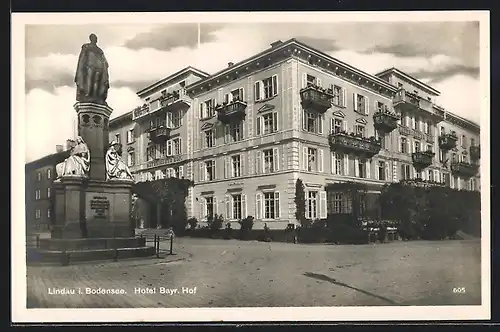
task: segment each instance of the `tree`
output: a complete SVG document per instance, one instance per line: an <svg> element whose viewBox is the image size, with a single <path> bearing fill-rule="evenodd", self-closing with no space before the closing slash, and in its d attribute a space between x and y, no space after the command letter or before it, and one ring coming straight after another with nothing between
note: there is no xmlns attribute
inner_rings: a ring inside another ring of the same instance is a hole
<svg viewBox="0 0 500 332"><path fill-rule="evenodd" d="M301 179L300 178L296 180L295 193L295 197L294 201L296 206L295 218L296 216L297 221L299 221L302 226L305 226L306 222L305 212L306 212L305 192L304 185Z"/></svg>

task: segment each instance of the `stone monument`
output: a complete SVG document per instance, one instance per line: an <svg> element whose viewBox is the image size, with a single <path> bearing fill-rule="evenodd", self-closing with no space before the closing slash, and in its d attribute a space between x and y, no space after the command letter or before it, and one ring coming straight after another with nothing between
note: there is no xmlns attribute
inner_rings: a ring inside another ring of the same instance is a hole
<svg viewBox="0 0 500 332"><path fill-rule="evenodd" d="M109 87L108 64L103 51L97 46L97 36L92 33L89 37L90 42L83 45L79 56L75 78L76 88L76 102L74 106L78 117L78 136L72 145L69 157L62 163L56 166L57 178L54 182L54 218L51 234L51 238L40 242L41 253L46 250L45 254L61 251L76 250L75 253L81 257L87 256L92 259L106 255L106 250L113 256L118 249L123 256L146 256L154 254L154 248L145 246L145 239L135 237L135 223L131 219L133 178L128 168L114 148L115 142L109 144L108 122L112 111L106 101Z"/></svg>

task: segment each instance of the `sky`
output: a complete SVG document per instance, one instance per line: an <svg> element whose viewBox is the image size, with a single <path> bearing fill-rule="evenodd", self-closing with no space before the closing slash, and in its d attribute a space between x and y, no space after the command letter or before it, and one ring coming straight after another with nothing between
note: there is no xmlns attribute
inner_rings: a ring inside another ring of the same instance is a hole
<svg viewBox="0 0 500 332"><path fill-rule="evenodd" d="M340 60L371 74L375 74L387 68L394 67L406 72L439 90L441 95L436 102L455 114L479 123L480 106L479 75L479 22L455 22L376 22L294 23L200 23L200 42L198 46L198 23L142 24L26 25L25 34L25 84L26 134L38 132L36 141L27 138L26 163L55 152L55 146L74 136L76 113L73 108L76 94L74 79L78 56L82 44L87 42L90 32L98 36L98 44L104 51L109 64L110 86L107 102L113 109L112 118L125 113L142 104L135 92L189 65L211 74L225 68L228 62L238 62L269 47L272 41L295 38Z"/></svg>

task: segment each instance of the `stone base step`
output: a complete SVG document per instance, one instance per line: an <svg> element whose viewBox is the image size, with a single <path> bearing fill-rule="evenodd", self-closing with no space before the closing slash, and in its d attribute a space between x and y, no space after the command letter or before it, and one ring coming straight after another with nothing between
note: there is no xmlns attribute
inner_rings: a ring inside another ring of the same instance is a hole
<svg viewBox="0 0 500 332"><path fill-rule="evenodd" d="M28 248L27 256L28 263L58 263L64 265L73 262L95 261L115 259L118 255L117 259L134 258L149 257L155 255L155 248L143 246L141 247L110 249L75 250L70 250L65 252L60 250L46 250L34 248Z"/></svg>
<svg viewBox="0 0 500 332"><path fill-rule="evenodd" d="M64 251L79 250L109 249L120 248L133 248L146 246L146 239L138 237L133 237L111 238L92 238L70 239L40 239L40 249L49 251L54 250Z"/></svg>

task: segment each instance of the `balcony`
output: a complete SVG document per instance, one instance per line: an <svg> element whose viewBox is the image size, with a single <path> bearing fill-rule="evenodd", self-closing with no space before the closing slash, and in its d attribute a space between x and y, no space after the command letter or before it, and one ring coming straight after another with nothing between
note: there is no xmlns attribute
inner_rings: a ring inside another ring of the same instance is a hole
<svg viewBox="0 0 500 332"><path fill-rule="evenodd" d="M476 161L480 159L480 146L470 146L469 151L471 160L476 160Z"/></svg>
<svg viewBox="0 0 500 332"><path fill-rule="evenodd" d="M225 124L228 124L232 122L238 122L244 119L246 115L245 111L247 106L246 102L239 100L234 100L229 103L220 105L220 104L216 106L215 110L217 111L218 115L218 120Z"/></svg>
<svg viewBox="0 0 500 332"><path fill-rule="evenodd" d="M331 107L331 101L334 95L332 89L325 89L315 85L308 85L307 87L300 90L301 102L302 107L307 110L314 110L320 113L325 113L327 109Z"/></svg>
<svg viewBox="0 0 500 332"><path fill-rule="evenodd" d="M477 165L465 162L452 162L451 165L451 172L454 174L469 178L474 176L477 174L479 165Z"/></svg>
<svg viewBox="0 0 500 332"><path fill-rule="evenodd" d="M416 152L412 153L412 159L413 165L418 172L420 172L432 164L432 160L435 154L431 151L419 151L421 152Z"/></svg>
<svg viewBox="0 0 500 332"><path fill-rule="evenodd" d="M393 101L394 107L400 108L404 111L414 112L417 111L424 111L436 121L440 121L444 120L444 110L430 101L419 96L417 94L411 93L401 88L396 94Z"/></svg>
<svg viewBox="0 0 500 332"><path fill-rule="evenodd" d="M452 134L443 134L439 136L439 147L442 149L447 151L455 148L458 138L456 135Z"/></svg>
<svg viewBox="0 0 500 332"><path fill-rule="evenodd" d="M399 116L396 114L387 110L378 110L373 116L375 129L384 133L389 133L396 129L398 125L397 121L399 120Z"/></svg>
<svg viewBox="0 0 500 332"><path fill-rule="evenodd" d="M186 107L190 107L190 101L183 91L175 91L171 93L164 94L157 99L149 103L139 107L133 110L133 114L132 116L134 121L140 118L146 117L148 115L156 113L156 112L164 109L168 111L174 111Z"/></svg>
<svg viewBox="0 0 500 332"><path fill-rule="evenodd" d="M173 156L163 157L148 161L146 165L146 168L152 168L156 167L161 166L178 163L184 160L184 155L175 155Z"/></svg>
<svg viewBox="0 0 500 332"><path fill-rule="evenodd" d="M171 129L163 125L149 129L149 138L152 142L157 143L165 142L165 141L169 139Z"/></svg>
<svg viewBox="0 0 500 332"><path fill-rule="evenodd" d="M444 187L446 183L442 182L435 181L429 180L424 180L420 178L413 178L415 179L411 179L401 180L400 183L408 186L417 187L422 187L426 188L431 187Z"/></svg>
<svg viewBox="0 0 500 332"><path fill-rule="evenodd" d="M373 137L367 138L355 135L354 133L338 132L340 133L333 133L329 135L329 142L331 151L341 151L345 153L351 153L362 156L367 158L371 158L375 155L379 153L381 149L381 142Z"/></svg>

